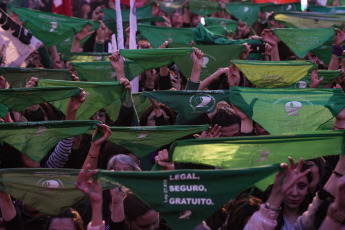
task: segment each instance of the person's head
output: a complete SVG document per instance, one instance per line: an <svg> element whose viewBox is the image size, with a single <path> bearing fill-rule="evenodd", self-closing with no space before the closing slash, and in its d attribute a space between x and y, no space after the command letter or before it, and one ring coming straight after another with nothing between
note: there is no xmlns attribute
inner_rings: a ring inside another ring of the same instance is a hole
<svg viewBox="0 0 345 230"><path fill-rule="evenodd" d="M152 106L153 105L149 106L145 109L140 117L140 125L143 126L156 126L155 119L155 113ZM175 122L175 118L176 116L173 110L163 104L159 104L159 106L165 118L169 123L171 125L173 125Z"/></svg>
<svg viewBox="0 0 345 230"><path fill-rule="evenodd" d="M123 154L119 154L111 157L109 161L108 160L107 170L122 171L141 171L140 167L138 165L135 161L134 159L127 155Z"/></svg>
<svg viewBox="0 0 345 230"><path fill-rule="evenodd" d="M289 194L283 198L283 208L287 208L291 210L296 209L300 210L303 203L308 193L309 184L312 180L311 175L311 173L308 173L307 175L298 179L289 190L287 194ZM308 165L304 163L301 171L303 172L308 169Z"/></svg>
<svg viewBox="0 0 345 230"><path fill-rule="evenodd" d="M138 49L152 49L152 47L150 43L148 41L144 40L140 40L139 42L138 40Z"/></svg>
<svg viewBox="0 0 345 230"><path fill-rule="evenodd" d="M179 28L181 28L183 24L182 10L181 9L177 9L177 11L176 9L171 17L171 23L172 27Z"/></svg>
<svg viewBox="0 0 345 230"><path fill-rule="evenodd" d="M221 137L228 137L235 136L239 135L241 127L241 121L239 117L229 106L226 102L220 102L217 107L217 111L212 120L212 127L216 124L220 126L221 126Z"/></svg>
<svg viewBox="0 0 345 230"><path fill-rule="evenodd" d="M192 12L191 13L190 17L191 27L197 27L199 24L201 20L201 16Z"/></svg>
<svg viewBox="0 0 345 230"><path fill-rule="evenodd" d="M258 198L253 196L249 196L249 198L247 193L245 193L240 195L233 200L229 202L228 203L223 209L228 215L225 226L227 227L223 228L228 230L235 229L243 229L246 224L250 218L255 212L259 210L260 206L261 203L262 205L262 200Z"/></svg>
<svg viewBox="0 0 345 230"><path fill-rule="evenodd" d="M155 211L149 207L143 202L133 194L128 194L124 200L124 209L126 220L127 225L128 225L130 230L151 230L158 229L159 225L159 213Z"/></svg>
<svg viewBox="0 0 345 230"><path fill-rule="evenodd" d="M84 230L83 221L81 217L77 211L71 208L67 208L61 213L59 215L50 217L47 230Z"/></svg>

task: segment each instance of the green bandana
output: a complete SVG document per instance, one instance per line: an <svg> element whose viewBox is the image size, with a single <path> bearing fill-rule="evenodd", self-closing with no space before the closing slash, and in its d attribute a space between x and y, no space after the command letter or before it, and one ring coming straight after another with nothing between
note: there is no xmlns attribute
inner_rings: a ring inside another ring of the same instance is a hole
<svg viewBox="0 0 345 230"><path fill-rule="evenodd" d="M318 78L324 77L324 79L320 84L318 88L323 88L328 84L334 80L340 75L341 71L329 70L318 70ZM308 75L290 86L290 88L310 88L311 74Z"/></svg>
<svg viewBox="0 0 345 230"><path fill-rule="evenodd" d="M74 136L86 133L89 130L96 124L100 121L43 121L41 122L22 122L6 123L0 124L0 140L5 142L17 149L21 152L27 155L32 159L38 162L60 141L65 138Z"/></svg>
<svg viewBox="0 0 345 230"><path fill-rule="evenodd" d="M272 12L272 11L276 12L280 12L297 11L301 11L301 4L298 2L294 3L282 4L269 5L263 6L259 9L263 12ZM310 6L308 6L308 9L310 9Z"/></svg>
<svg viewBox="0 0 345 230"><path fill-rule="evenodd" d="M316 28L330 28L334 26L342 26L345 20L344 16L338 15L333 15L325 13L303 12L286 12L284 13L279 13L275 14L274 19L278 21L288 27L293 28L303 28L307 29Z"/></svg>
<svg viewBox="0 0 345 230"><path fill-rule="evenodd" d="M190 55L193 51L193 49L191 48L167 48L163 49L147 49L127 50L123 50L125 49L120 50L120 54L124 57L134 61L140 65L140 66L146 70L148 70L161 67L167 65L171 64L176 59L181 57L186 56L190 57Z"/></svg>
<svg viewBox="0 0 345 230"><path fill-rule="evenodd" d="M76 62L71 64L78 73L79 80L83 81L85 80L95 82L117 81L116 74L114 69L109 61L99 61L97 62ZM124 65L125 75L127 79L131 81L143 71L143 70L138 64L133 61L125 60Z"/></svg>
<svg viewBox="0 0 345 230"><path fill-rule="evenodd" d="M152 47L157 48L161 46L166 40L170 43L174 43L189 44L192 40L193 42L193 33L191 28L182 28L162 27L154 26L142 25L138 25L138 30L150 43Z"/></svg>
<svg viewBox="0 0 345 230"><path fill-rule="evenodd" d="M29 81L31 77L36 77L40 79L44 79L65 80L70 80L71 76L70 77L70 72L66 69L46 69L30 68L8 67L4 67L0 68L0 73L5 77L6 81L10 84L12 88L20 88L25 87L27 82Z"/></svg>
<svg viewBox="0 0 345 230"><path fill-rule="evenodd" d="M308 6L308 10L310 10L312 12L321 12L334 14L337 13L343 14L345 11L345 7L343 6L337 6L333 7L329 6L326 7L322 6Z"/></svg>
<svg viewBox="0 0 345 230"><path fill-rule="evenodd" d="M206 16L213 13L221 11L223 11L220 4L217 2L208 1L196 0L189 0L187 6L187 8L191 10L192 12L201 16Z"/></svg>
<svg viewBox="0 0 345 230"><path fill-rule="evenodd" d="M38 104L45 102L51 102L60 100L79 95L81 90L77 87L47 87L39 88L33 87L35 88L22 88L0 89L0 103L1 103L14 110L19 112L24 110L30 106Z"/></svg>
<svg viewBox="0 0 345 230"><path fill-rule="evenodd" d="M171 143L176 140L186 136L208 130L209 126L207 125L186 126L175 125L173 126L165 126L143 127L110 127L112 133L108 140L127 149L140 158L144 157L148 155L163 146Z"/></svg>
<svg viewBox="0 0 345 230"><path fill-rule="evenodd" d="M46 214L53 215L58 215L66 208L70 207L78 201L82 199L85 195L75 187L75 185L80 170L76 169L42 169L44 168L36 169L22 169L17 168L13 169L0 169L0 190L1 190L22 201L27 205L31 206ZM114 184L106 183L102 183L102 189L108 189L116 187Z"/></svg>
<svg viewBox="0 0 345 230"><path fill-rule="evenodd" d="M272 89L262 88L264 89L254 88L231 87L230 100L242 111L248 116L259 124L271 134L291 133L300 132L306 132L315 131L319 126L338 114L345 107L345 96L341 89Z"/></svg>
<svg viewBox="0 0 345 230"><path fill-rule="evenodd" d="M258 168L251 168L235 170L186 170L143 172L112 172L101 170L98 175L101 181L105 180L113 183L117 182L127 187L137 196L141 199L153 209L159 212L164 218L172 229L192 229L213 213L228 201L234 198L240 193L254 184L258 181L279 170L279 165L274 165Z"/></svg>
<svg viewBox="0 0 345 230"><path fill-rule="evenodd" d="M72 53L68 52L70 53L65 53L61 55L61 59L65 61L72 62L84 62L103 61L109 61L109 59L108 57L112 54L110 53L94 53L96 52L91 53L85 52L87 53L82 53L76 52Z"/></svg>
<svg viewBox="0 0 345 230"><path fill-rule="evenodd" d="M230 32L235 33L237 29L238 23L237 21L225 19L217 18L205 18L205 22L207 26L208 29L212 31L213 30L209 28L212 26L221 26L227 30L228 31L232 31Z"/></svg>
<svg viewBox="0 0 345 230"><path fill-rule="evenodd" d="M223 101L227 101L229 104L229 94L230 90L224 90L202 91L194 91L190 90L184 91L169 91L162 90L160 91L147 91L142 93L142 99L145 100L145 97L149 97L159 102L164 104L179 114L187 119L191 119L196 117L204 113L208 113L213 112L216 108L218 102Z"/></svg>
<svg viewBox="0 0 345 230"><path fill-rule="evenodd" d="M238 19L247 23L247 26L250 27L258 18L258 14L260 10L260 7L265 6L271 4L256 4L241 2L234 2L226 4L226 8L225 8L228 13L234 16Z"/></svg>
<svg viewBox="0 0 345 230"><path fill-rule="evenodd" d="M182 3L180 2L174 2L168 1L170 2L166 1L168 2L162 1L156 2L160 5L158 5L161 11L165 12L167 15L172 16L175 11L180 8L182 8Z"/></svg>
<svg viewBox="0 0 345 230"><path fill-rule="evenodd" d="M196 45L192 47L195 47L199 49L203 52L203 60L202 67L200 75L200 81L208 77L215 72L218 68L223 67L228 67L230 64L230 60L238 59L243 51L245 46L241 45ZM184 75L188 78L191 74L193 66L189 56L186 56L179 58L174 61ZM180 47L190 47L189 45L169 44L169 47L175 48Z"/></svg>
<svg viewBox="0 0 345 230"><path fill-rule="evenodd" d="M329 39L333 39L334 41L334 36L335 32L334 28L306 29L301 29L289 28L279 29L275 28L274 32L277 36L282 41L300 58L304 58L307 53L311 50L319 47Z"/></svg>
<svg viewBox="0 0 345 230"><path fill-rule="evenodd" d="M145 109L150 106L152 105L150 101L148 100L146 100L142 102L140 99L142 93L133 93L132 96L133 101L134 105L135 108L138 115L138 117L140 117Z"/></svg>
<svg viewBox="0 0 345 230"><path fill-rule="evenodd" d="M271 135L257 136L235 137L204 139L192 139L177 141L171 146L170 153L173 154L172 160L176 162L203 164L215 166L223 168L235 168L254 167L284 162L288 163L288 157L290 156L295 159L303 158L305 160L327 155L336 155L341 153L345 154L343 146L344 136L344 131L318 131L314 133L286 135Z"/></svg>
<svg viewBox="0 0 345 230"><path fill-rule="evenodd" d="M6 105L0 104L0 118L1 118L5 117L8 113L9 110L8 107L4 106Z"/></svg>
<svg viewBox="0 0 345 230"><path fill-rule="evenodd" d="M68 81L46 80L38 80L38 87L51 87L72 86L76 86L82 88L86 93L86 99L84 103L79 107L76 118L78 120L87 120L99 110L109 105L114 101L119 99L123 100L128 97L125 95L129 92L117 81L111 82L92 82ZM62 100L56 102L50 103L66 115L67 109L68 100Z"/></svg>
<svg viewBox="0 0 345 230"><path fill-rule="evenodd" d="M293 61L252 61L234 60L233 62L248 79L254 84L260 87L267 87L271 88L285 86L294 83L299 80L305 76L315 68L316 68L316 64L310 61L297 60Z"/></svg>
<svg viewBox="0 0 345 230"><path fill-rule="evenodd" d="M92 30L96 30L100 25L99 21L94 21L66 16L57 14L49 13L23 8L13 8L12 10L19 16L20 20L24 23L24 27L30 30L33 34L36 37L40 40L47 46L53 46L57 44L61 43L72 35L77 34L84 26L88 24L93 25Z"/></svg>

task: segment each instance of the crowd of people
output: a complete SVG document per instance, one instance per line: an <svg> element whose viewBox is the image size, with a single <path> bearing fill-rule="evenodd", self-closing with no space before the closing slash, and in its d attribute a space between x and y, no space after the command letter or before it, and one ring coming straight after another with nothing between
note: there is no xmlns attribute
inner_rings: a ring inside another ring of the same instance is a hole
<svg viewBox="0 0 345 230"><path fill-rule="evenodd" d="M119 184L115 189L102 191L100 183L95 177L99 168L111 171L134 171L151 170L154 164L160 166L160 170L197 169L223 170L212 166L189 163L172 162L168 151L169 145L162 147L143 159L139 158L128 150L107 140L111 133L109 126L133 126L138 119L140 126L164 126L209 124L209 130L185 138L214 138L240 136L270 135L268 131L233 104L221 100L214 110L191 119L182 116L165 105L150 98L150 105L138 117L131 97L122 101L117 121L114 121L104 108L96 112L90 119L100 121L93 136L86 134L62 139L41 162L36 162L10 145L4 142L0 145L0 160L1 168L68 168L81 169L75 186L88 197L73 208L69 208L56 216L49 216L0 190L0 207L2 219L0 229L15 230L23 229L74 230L129 229L133 230L154 229L171 229L163 217L132 193L130 189ZM345 229L345 158L342 154L329 156L326 152L322 157L306 160L289 158L289 164L282 163L273 183L265 192L255 188L244 191L193 229L281 229L285 230L300 229ZM131 95L132 91L189 90L207 90L230 89L236 86L257 88L229 59L229 66L220 68L214 73L200 82L200 76L203 66L203 51L194 47L189 59L193 65L190 76L184 76L175 63L142 72L139 77L139 84L135 90L125 74L125 62L119 51L114 52L109 56L109 60L116 73L116 78ZM272 18L273 12L269 13L259 12L259 15L253 15L257 20L251 27L222 10L212 14L207 17L236 20L238 24L236 31L229 31L225 39L236 40L247 39L262 40L265 49L260 56L261 60L270 61L297 60L296 56L274 33L275 28L286 27ZM95 31L90 31L92 26L87 25L76 35L70 52L107 52L113 32L102 22L104 15L102 8L115 8L115 1L94 0L74 1L70 8L72 16L86 19L101 20L101 27ZM84 90L80 88L80 95L69 99L65 115L46 102L38 105L33 105L22 112L11 110L1 119L2 123L30 121L75 120L78 109L88 99ZM328 64L310 51L304 59L316 63L318 67L311 73L310 88L318 88L323 79L318 76L318 69L341 70L341 75L324 87L345 90L345 58L340 57L344 51L345 31L337 28L334 37L332 58ZM151 22L152 25L163 27L188 28L197 27L204 18L188 9L188 0L184 2L174 2L182 5L170 15L159 8L159 1L152 6L152 16L164 17L164 21ZM46 66L41 53L33 52L25 61L27 68L69 69L73 81L79 81L78 74L69 63L61 60L56 47L47 47L51 66ZM29 0L22 3L25 7L52 13L52 6L58 1L40 0ZM345 107L336 116L333 130L345 130ZM238 59L249 60L253 51L250 45L243 43L244 50ZM138 42L138 49L152 49L151 43L143 37ZM4 76L0 75L0 90L12 88ZM4 53L6 48L3 44L0 51L1 59L1 67L8 67ZM25 87L36 87L39 79L33 76L27 83ZM125 49L129 48L129 26L126 30ZM11 18L18 24L22 25L19 17L12 12ZM6 12L8 5L6 0L1 2L0 7ZM158 48L166 50L170 43L166 41ZM129 9L129 4L121 1L121 9ZM224 0L219 0L220 7L223 9L228 2ZM150 3L145 1L136 1L139 7ZM98 131L102 131L102 136L96 140L94 137ZM333 5L338 7L339 2L334 0ZM83 40L89 36L88 41L83 44ZM150 162L144 166L142 161ZM192 48L195 41L190 41Z"/></svg>

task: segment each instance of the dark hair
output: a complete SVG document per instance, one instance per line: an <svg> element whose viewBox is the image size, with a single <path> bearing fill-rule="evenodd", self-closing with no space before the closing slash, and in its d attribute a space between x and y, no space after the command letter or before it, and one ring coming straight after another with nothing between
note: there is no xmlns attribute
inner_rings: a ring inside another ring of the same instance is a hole
<svg viewBox="0 0 345 230"><path fill-rule="evenodd" d="M149 207L142 201L134 195L130 193L131 194L128 194L124 200L124 210L126 218L131 222L136 220L139 217L143 215L152 210L150 207Z"/></svg>
<svg viewBox="0 0 345 230"><path fill-rule="evenodd" d="M236 124L237 124L241 125L241 121L238 115L234 113L230 113L223 109L219 109L212 120L212 126L216 124L223 127L224 126L230 126Z"/></svg>
<svg viewBox="0 0 345 230"><path fill-rule="evenodd" d="M262 200L258 198L253 196L249 196L248 194L244 193L237 197L233 200L229 202L223 207L223 211L224 211L228 214L228 218L226 228L224 229L244 229L245 226L247 221L255 212L259 210L261 204L263 203Z"/></svg>
<svg viewBox="0 0 345 230"><path fill-rule="evenodd" d="M84 230L83 220L82 219L79 213L75 210L71 208L67 208L61 213L55 216L51 216L49 219L47 227L48 230L53 219L60 218L58 219L65 218L72 218L76 229L79 230Z"/></svg>
<svg viewBox="0 0 345 230"><path fill-rule="evenodd" d="M169 118L168 119L169 125L173 125L175 122L176 115L174 111L165 105L160 103L159 104L160 108L164 111ZM147 124L148 118L151 113L153 110L152 104L143 111L139 119L140 119L140 125L142 126L146 126Z"/></svg>

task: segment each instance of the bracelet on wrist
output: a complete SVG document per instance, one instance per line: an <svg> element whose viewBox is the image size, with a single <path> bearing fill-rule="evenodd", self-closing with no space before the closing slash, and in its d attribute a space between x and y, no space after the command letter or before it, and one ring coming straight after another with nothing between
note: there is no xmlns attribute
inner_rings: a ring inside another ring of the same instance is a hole
<svg viewBox="0 0 345 230"><path fill-rule="evenodd" d="M97 158L97 156L92 156L90 153L88 154L90 158Z"/></svg>
<svg viewBox="0 0 345 230"><path fill-rule="evenodd" d="M87 226L87 230L105 230L105 222L104 219L101 225L93 226L91 226L91 221Z"/></svg>
<svg viewBox="0 0 345 230"><path fill-rule="evenodd" d="M265 203L265 208L269 209L277 213L280 213L280 208L275 207L273 206L268 202Z"/></svg>
<svg viewBox="0 0 345 230"><path fill-rule="evenodd" d="M331 172L333 173L338 177L342 177L344 175L334 170Z"/></svg>

